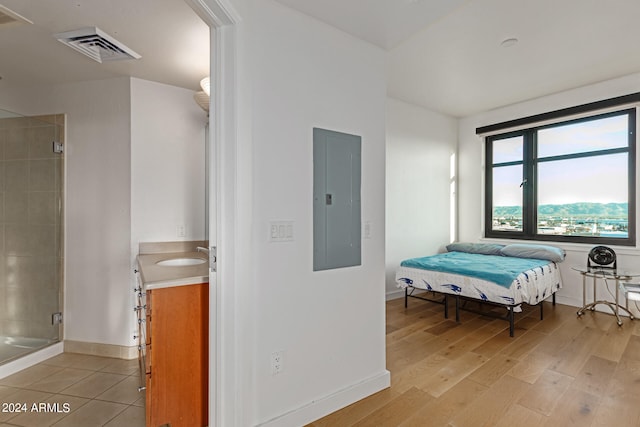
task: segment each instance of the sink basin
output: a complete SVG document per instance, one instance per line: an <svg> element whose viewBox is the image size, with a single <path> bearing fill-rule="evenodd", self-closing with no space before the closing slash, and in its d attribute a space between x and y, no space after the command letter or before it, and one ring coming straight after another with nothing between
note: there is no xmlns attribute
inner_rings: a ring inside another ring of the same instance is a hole
<svg viewBox="0 0 640 427"><path fill-rule="evenodd" d="M155 264L162 266L188 266L201 264L206 262L206 260L201 258L188 257L186 258L176 258L164 260L158 262Z"/></svg>

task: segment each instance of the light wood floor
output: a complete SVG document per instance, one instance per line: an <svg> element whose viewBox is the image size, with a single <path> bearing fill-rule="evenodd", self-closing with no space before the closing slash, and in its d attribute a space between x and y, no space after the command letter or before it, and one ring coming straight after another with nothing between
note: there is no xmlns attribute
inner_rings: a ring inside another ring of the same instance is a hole
<svg viewBox="0 0 640 427"><path fill-rule="evenodd" d="M631 321L625 317L623 327L618 327L613 316L592 311L577 319L575 307L545 303L545 320L539 321L539 308L525 307L525 313L518 314L514 339L508 336L508 322L462 312L460 323L443 319L443 306L410 298L409 308L405 309L402 299L387 302L387 367L391 373L391 387L313 423L312 427L383 426L528 427L545 426L597 426L640 427L640 320Z"/></svg>

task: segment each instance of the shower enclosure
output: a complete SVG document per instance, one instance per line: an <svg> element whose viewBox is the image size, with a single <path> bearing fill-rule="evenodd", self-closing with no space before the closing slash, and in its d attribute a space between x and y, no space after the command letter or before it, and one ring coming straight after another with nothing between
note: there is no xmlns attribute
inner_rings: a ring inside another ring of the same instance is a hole
<svg viewBox="0 0 640 427"><path fill-rule="evenodd" d="M61 333L63 258L63 161L62 146L64 135L64 115L25 117L0 109L0 364L10 361L59 341Z"/></svg>

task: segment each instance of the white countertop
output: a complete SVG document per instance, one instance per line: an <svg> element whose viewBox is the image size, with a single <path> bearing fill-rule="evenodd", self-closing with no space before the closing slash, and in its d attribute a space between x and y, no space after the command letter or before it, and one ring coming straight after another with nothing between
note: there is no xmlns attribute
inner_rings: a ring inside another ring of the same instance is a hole
<svg viewBox="0 0 640 427"><path fill-rule="evenodd" d="M159 289L169 287L205 283L209 283L209 270L208 257L206 253L194 251L184 251L180 252L150 253L138 255L137 259L142 285L145 290ZM168 266L158 265L157 263L164 260L176 259L177 258L199 258L205 260L205 262L197 265L173 266Z"/></svg>

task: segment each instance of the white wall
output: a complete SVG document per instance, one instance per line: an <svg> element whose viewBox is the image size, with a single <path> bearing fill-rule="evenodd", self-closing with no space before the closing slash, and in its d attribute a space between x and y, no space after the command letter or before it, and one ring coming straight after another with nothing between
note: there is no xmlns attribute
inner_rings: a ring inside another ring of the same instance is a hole
<svg viewBox="0 0 640 427"><path fill-rule="evenodd" d="M461 241L477 241L483 237L483 199L484 195L483 162L483 140L474 133L477 127L555 110L633 93L640 92L640 74L635 74L517 104L461 119L459 123L459 235ZM582 307L582 282L579 274L571 269L571 265L582 265L586 263L587 253L593 245L579 244L555 244L554 245L567 249L567 259L560 265L564 284L564 288L558 294L558 302ZM640 251L636 248L612 246L618 255L619 268L635 271L639 271ZM602 297L611 298L607 292L605 287L601 287ZM640 212L637 206L635 212Z"/></svg>
<svg viewBox="0 0 640 427"><path fill-rule="evenodd" d="M386 286L387 298L404 295L402 291L398 291L395 281L395 273L401 261L408 258L431 255L443 250L443 246L450 243L452 219L451 214L451 187L452 177L450 165L452 156L455 157L457 138L457 120L395 99L387 99L386 160Z"/></svg>
<svg viewBox="0 0 640 427"><path fill-rule="evenodd" d="M136 253L138 240L175 240L175 222L183 220L189 234L184 239L204 237L204 175L203 122L204 114L191 98L193 92L155 83L125 77L47 87L7 89L2 92L0 108L26 115L61 113L67 114L65 158L66 174L65 205L65 339L77 341L127 346L133 346L132 331L134 327L133 296L131 285L132 261Z"/></svg>
<svg viewBox="0 0 640 427"><path fill-rule="evenodd" d="M1 107L27 115L67 113L65 160L66 165L65 248L65 339L120 345L131 345L131 292L129 288L130 262L129 248L130 242L130 78L112 79L45 87L3 91Z"/></svg>
<svg viewBox="0 0 640 427"><path fill-rule="evenodd" d="M245 424L301 425L325 414L315 412L319 402L331 400L330 410L334 410L364 396L349 392L359 386L369 394L388 384L388 373L385 368L384 254L385 84L383 51L269 0L259 0L251 3L245 25L250 34L245 58L250 58L252 95L249 114L252 125L252 165L242 165L237 173L244 174L243 166L253 170L252 219L252 262L243 268L251 269L252 279L243 292L249 299L237 302L246 308L253 344L252 353L245 361L251 366L239 367L240 374L252 377L252 389L242 405L244 410L253 412ZM317 272L312 267L312 127L319 127L362 136L362 219L372 222L372 238L362 240L362 266ZM268 243L268 222L277 220L294 221L294 242ZM273 351L284 351L284 371L275 376L270 373L270 358Z"/></svg>
<svg viewBox="0 0 640 427"><path fill-rule="evenodd" d="M204 224L205 220L205 127L208 115L194 102L193 91L163 84L133 78L131 82L131 107L132 219L132 252L137 253L138 242L159 241L202 240L205 236ZM185 225L185 236L178 236L177 225Z"/></svg>

